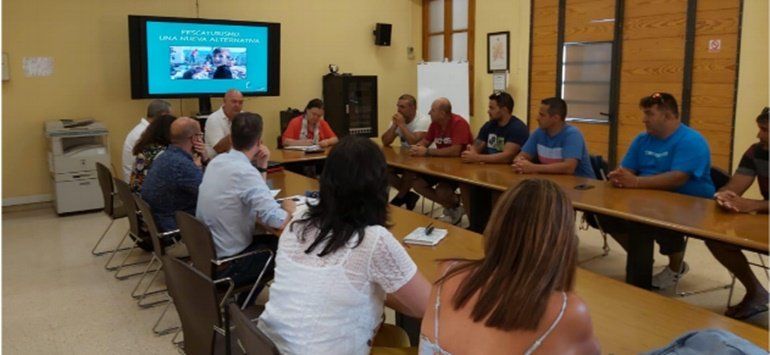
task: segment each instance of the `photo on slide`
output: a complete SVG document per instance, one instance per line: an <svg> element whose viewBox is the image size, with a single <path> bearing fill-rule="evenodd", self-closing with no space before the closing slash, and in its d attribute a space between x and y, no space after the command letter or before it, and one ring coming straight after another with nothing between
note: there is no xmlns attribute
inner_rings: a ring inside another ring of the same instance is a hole
<svg viewBox="0 0 770 355"><path fill-rule="evenodd" d="M247 49L244 47L220 47L198 46L169 46L170 79L175 80L202 80L221 79L244 80L247 78Z"/></svg>

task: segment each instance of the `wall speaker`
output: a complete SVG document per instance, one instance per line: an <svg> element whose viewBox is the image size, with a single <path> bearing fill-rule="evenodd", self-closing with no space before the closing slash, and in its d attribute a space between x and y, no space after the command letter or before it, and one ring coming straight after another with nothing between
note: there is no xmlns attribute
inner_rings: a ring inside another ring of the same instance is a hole
<svg viewBox="0 0 770 355"><path fill-rule="evenodd" d="M375 38L375 45L382 46L390 46L392 25L391 24L377 23L376 28L374 32Z"/></svg>

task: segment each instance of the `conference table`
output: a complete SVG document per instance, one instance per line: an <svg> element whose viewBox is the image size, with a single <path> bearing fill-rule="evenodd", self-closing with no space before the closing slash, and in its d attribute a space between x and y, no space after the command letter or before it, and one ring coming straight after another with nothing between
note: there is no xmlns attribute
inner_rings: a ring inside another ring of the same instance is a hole
<svg viewBox="0 0 770 355"><path fill-rule="evenodd" d="M467 164L455 157L410 157L408 149L396 147L382 147L388 165L410 171L439 177L495 191L504 191L529 178L543 178L556 182L570 197L576 209L619 218L681 232L688 236L725 242L747 250L768 254L768 215L732 213L721 208L713 200L694 197L667 191L615 188L609 182L566 175L515 174L508 164ZM306 154L300 151L276 150L271 155L271 160L286 163L305 163L326 159L328 148L324 153ZM579 185L590 185L588 190L575 189Z"/></svg>
<svg viewBox="0 0 770 355"><path fill-rule="evenodd" d="M603 353L616 354L636 353L664 346L686 332L699 329L716 328L730 331L768 350L768 331L752 325L725 317L695 306L648 291L578 268L576 276L575 291L589 306L595 333L600 343ZM431 281L438 278L436 260L446 258L479 258L483 256L482 235L404 209L390 206L391 233L400 240L416 228L432 222L435 227L448 230L448 236L435 247L405 245L407 251L423 274ZM274 189L282 189L277 197L286 197L318 189L318 181L295 173L285 171L268 174L268 184Z"/></svg>

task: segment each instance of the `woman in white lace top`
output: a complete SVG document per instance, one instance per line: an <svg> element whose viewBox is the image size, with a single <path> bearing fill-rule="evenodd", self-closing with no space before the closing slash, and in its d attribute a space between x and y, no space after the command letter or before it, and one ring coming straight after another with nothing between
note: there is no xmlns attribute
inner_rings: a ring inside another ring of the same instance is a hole
<svg viewBox="0 0 770 355"><path fill-rule="evenodd" d="M524 181L506 192L499 198L484 232L484 258L477 260L457 260L441 265L445 275L437 281L430 298L431 304L423 318L419 354L425 354L599 354L599 348L593 332L590 316L586 306L580 298L572 292L574 284L577 252L573 207L568 197L555 183L547 180L534 179Z"/></svg>
<svg viewBox="0 0 770 355"><path fill-rule="evenodd" d="M387 220L388 185L385 159L379 147L367 139L349 135L333 148L326 160L320 180L320 199L318 205L296 210L293 221L280 237L276 259L275 276L265 310L260 317L258 327L274 341L282 354L369 354L371 342L382 320L383 308L387 295L388 305L407 315L418 318L423 316L431 287L402 246L386 228Z"/></svg>

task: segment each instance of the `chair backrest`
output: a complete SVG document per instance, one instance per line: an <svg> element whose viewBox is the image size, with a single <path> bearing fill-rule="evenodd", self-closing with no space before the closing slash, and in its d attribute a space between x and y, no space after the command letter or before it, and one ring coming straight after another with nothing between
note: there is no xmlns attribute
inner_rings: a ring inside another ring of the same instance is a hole
<svg viewBox="0 0 770 355"><path fill-rule="evenodd" d="M149 233L152 243L154 253L159 257L165 255L165 251L160 240L159 234L160 234L151 211L150 205L139 196L134 194L132 196L138 209L141 213L143 221Z"/></svg>
<svg viewBox="0 0 770 355"><path fill-rule="evenodd" d="M238 339L245 350L247 354L279 355L280 354L276 346L271 339L264 334L245 314L235 303L229 303L228 308L231 322L235 327L235 334Z"/></svg>
<svg viewBox="0 0 770 355"><path fill-rule="evenodd" d="M710 171L710 175L716 189L718 190L725 186L729 181L731 177L726 171L720 168L711 166Z"/></svg>
<svg viewBox="0 0 770 355"><path fill-rule="evenodd" d="M114 214L114 194L113 179L112 174L109 168L102 164L97 162L96 165L97 177L99 184L103 197L104 205L103 209L104 213L112 218Z"/></svg>
<svg viewBox="0 0 770 355"><path fill-rule="evenodd" d="M142 234L140 228L139 218L137 214L137 207L133 197L133 195L128 184L122 180L114 177L113 181L117 195L123 203L124 208L129 222L129 233L137 240L142 238Z"/></svg>
<svg viewBox="0 0 770 355"><path fill-rule="evenodd" d="M609 167L607 162L603 158L601 155L590 155L589 157L592 168L595 174L597 179L606 180L606 177L609 171Z"/></svg>
<svg viewBox="0 0 770 355"><path fill-rule="evenodd" d="M195 217L183 211L176 211L176 217L177 225L183 242L186 246L193 264L200 271L211 278L215 278L215 269L211 261L216 259L215 247L210 230L206 225Z"/></svg>
<svg viewBox="0 0 770 355"><path fill-rule="evenodd" d="M184 352L189 355L211 355L214 351L216 336L214 326L221 326L219 305L215 295L215 286L211 279L183 261L170 256L164 256L162 260L164 273L169 293L177 310L179 316L184 337Z"/></svg>

